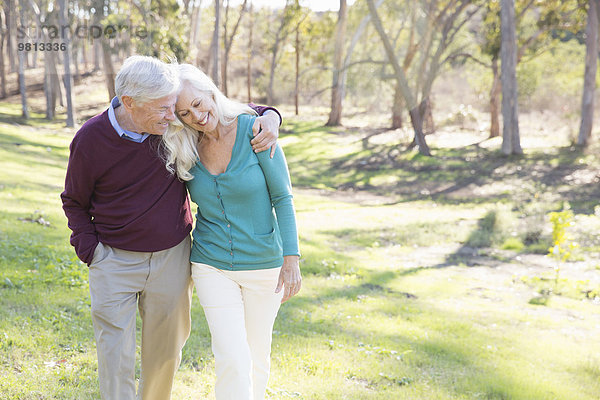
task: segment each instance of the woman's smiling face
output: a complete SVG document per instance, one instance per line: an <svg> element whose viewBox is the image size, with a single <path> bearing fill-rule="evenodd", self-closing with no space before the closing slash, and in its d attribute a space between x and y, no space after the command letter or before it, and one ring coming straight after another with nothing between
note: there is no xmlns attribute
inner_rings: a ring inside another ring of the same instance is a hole
<svg viewBox="0 0 600 400"><path fill-rule="evenodd" d="M178 117L187 125L203 133L212 132L216 129L219 121L216 104L211 95L207 92L197 90L184 82L184 87L180 92L176 103L175 110Z"/></svg>

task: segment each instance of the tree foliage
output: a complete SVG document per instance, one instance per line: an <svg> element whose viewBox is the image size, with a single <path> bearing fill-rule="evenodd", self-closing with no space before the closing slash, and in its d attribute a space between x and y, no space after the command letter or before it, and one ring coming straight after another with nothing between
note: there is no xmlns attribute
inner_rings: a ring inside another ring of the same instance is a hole
<svg viewBox="0 0 600 400"><path fill-rule="evenodd" d="M431 131L422 120L432 116L434 84L447 68L461 66L467 58L491 70L490 102L491 132L499 132L500 76L500 0L421 0L360 0L348 5L345 37L339 39L337 64L334 68L337 11L316 12L305 6L302 0L287 0L283 8L253 5L252 22L242 19L252 1L226 4L222 7L219 40L210 52L215 22L215 0L65 0L71 32L72 70L75 81L91 69L104 74L109 93L120 64L128 55L141 54L195 64L210 72L209 63L216 53L223 62L215 76L229 96L239 99L251 98L258 102L280 103L339 104L345 97L352 100L346 103L360 109L391 110L392 128L402 127L404 114L410 115L416 140L427 153L424 135ZM515 26L517 49L517 79L520 101L537 89L539 72L530 72L539 66L523 67L561 42L584 43L588 0L515 0ZM47 115L52 119L56 103L66 104L63 78L56 79L65 70L63 56L39 52L19 55L16 50L17 26L58 25L58 2L51 0L5 0L0 22L2 29L0 37L0 70L16 72L20 55L22 60L21 80L26 83L29 68L45 66L47 76ZM39 29L44 40L60 42L61 38ZM2 74L2 88L11 76ZM374 18L370 4L375 6L378 22ZM83 36L73 31L78 27L83 27ZM18 5L23 5L22 23ZM249 23L252 23L252 40L248 40L250 35ZM337 101L331 102L333 91Z"/></svg>

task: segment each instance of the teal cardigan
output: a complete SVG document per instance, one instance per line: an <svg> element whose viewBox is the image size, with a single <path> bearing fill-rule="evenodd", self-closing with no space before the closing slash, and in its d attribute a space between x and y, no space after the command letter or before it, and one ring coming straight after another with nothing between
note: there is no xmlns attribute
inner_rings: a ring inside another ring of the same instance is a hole
<svg viewBox="0 0 600 400"><path fill-rule="evenodd" d="M189 172L195 177L186 183L192 201L198 206L191 253L191 262L207 264L220 269L231 270L253 270L281 267L284 255L300 255L289 173L283 151L278 145L273 159L269 158L270 150L255 154L249 141L253 138L252 126L256 117L244 114L238 116L236 137L229 163L224 174L212 175L199 160Z"/></svg>

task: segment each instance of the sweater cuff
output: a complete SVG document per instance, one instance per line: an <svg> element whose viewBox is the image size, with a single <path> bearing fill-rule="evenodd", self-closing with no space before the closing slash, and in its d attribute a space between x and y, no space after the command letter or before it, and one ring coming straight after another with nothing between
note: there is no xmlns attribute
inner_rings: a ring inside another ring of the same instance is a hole
<svg viewBox="0 0 600 400"><path fill-rule="evenodd" d="M259 116L263 116L267 111L274 111L279 116L280 124L281 126L282 122L282 117L278 110L276 108L268 106L264 106L256 105L252 103L247 104L256 111L259 115Z"/></svg>

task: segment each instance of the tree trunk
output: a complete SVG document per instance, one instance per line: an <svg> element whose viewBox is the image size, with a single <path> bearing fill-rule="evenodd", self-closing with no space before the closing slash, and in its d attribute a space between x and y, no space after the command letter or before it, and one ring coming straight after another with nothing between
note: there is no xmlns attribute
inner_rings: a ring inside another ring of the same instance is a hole
<svg viewBox="0 0 600 400"><path fill-rule="evenodd" d="M92 53L94 57L94 72L100 71L100 60L102 57L103 45L105 38L103 34L98 38L93 39L92 44ZM92 0L92 5L96 11L94 13L92 16L92 24L95 26L101 26L102 19L104 16L104 10L105 0Z"/></svg>
<svg viewBox="0 0 600 400"><path fill-rule="evenodd" d="M22 115L25 119L29 119L29 112L27 102L27 96L26 91L25 80L24 65L25 61L23 52L19 52L18 63L19 88L20 89L22 106Z"/></svg>
<svg viewBox="0 0 600 400"><path fill-rule="evenodd" d="M60 93L60 84L58 81L55 52L47 52L44 61L44 93L46 104L46 119L51 120L55 119L56 109L56 104L57 94ZM39 34L38 38L43 42L47 42L51 40L47 37L43 28L44 22L48 25L50 16L46 15L43 15L35 3L30 8L33 12L35 16L35 20Z"/></svg>
<svg viewBox="0 0 600 400"><path fill-rule="evenodd" d="M191 14L191 23L189 36L190 50L190 56L194 56L197 58L200 52L200 48L198 39L200 23L200 17L201 13L200 11L202 4L202 0L193 0L192 6L193 8Z"/></svg>
<svg viewBox="0 0 600 400"><path fill-rule="evenodd" d="M587 146L590 140L593 126L594 108L594 100L596 84L596 78L598 51L598 13L597 15L598 0L589 0L589 5L586 30L586 51L585 66L584 83L582 99L581 121L577 143L580 146Z"/></svg>
<svg viewBox="0 0 600 400"><path fill-rule="evenodd" d="M251 89L252 84L251 73L252 72L251 67L252 56L253 36L253 6L250 2L249 17L249 33L247 55L247 98L249 103L252 102Z"/></svg>
<svg viewBox="0 0 600 400"><path fill-rule="evenodd" d="M88 52L88 40L83 40L81 49L82 53L83 69L83 73L85 74L86 70L87 72L89 67Z"/></svg>
<svg viewBox="0 0 600 400"><path fill-rule="evenodd" d="M53 120L56 114L57 99L62 107L63 104L62 97L62 91L57 66L58 62L56 52L46 52L44 62L45 76L44 87L46 99L46 119Z"/></svg>
<svg viewBox="0 0 600 400"><path fill-rule="evenodd" d="M229 1L228 1L225 15L226 15L224 23L224 31L223 40L225 49L224 50L224 54L222 66L223 93L227 96L228 94L227 89L228 91L227 83L228 80L227 75L229 58L230 52L240 24L246 9L247 0L245 0L241 6L239 16L235 24L232 32L229 38L227 34L227 29L229 6Z"/></svg>
<svg viewBox="0 0 600 400"><path fill-rule="evenodd" d="M399 129L403 127L402 113L404 109L405 105L404 103L404 99L402 95L401 88L397 84L395 88L393 103L392 108L392 124L391 129Z"/></svg>
<svg viewBox="0 0 600 400"><path fill-rule="evenodd" d="M17 71L18 67L18 56L16 50L17 27L16 4L18 0L6 0L4 3L4 7L6 19L7 31L7 53L9 61L9 72L11 73Z"/></svg>
<svg viewBox="0 0 600 400"><path fill-rule="evenodd" d="M273 86L274 82L274 78L276 65L277 56L281 39L278 32L273 45L271 53L271 58L269 76L269 82L266 90L267 98L267 104L272 105L275 103ZM280 31L283 29L284 22L282 17L282 21Z"/></svg>
<svg viewBox="0 0 600 400"><path fill-rule="evenodd" d="M213 36L210 49L210 59L211 61L210 66L211 76L216 86L219 87L220 84L219 79L220 70L219 65L219 40L220 18L220 12L221 0L215 0L215 22L214 27Z"/></svg>
<svg viewBox="0 0 600 400"><path fill-rule="evenodd" d="M505 155L518 154L523 154L520 144L518 118L518 99L516 75L516 63L517 57L515 11L514 0L501 0L501 73L502 95L503 133L502 151Z"/></svg>
<svg viewBox="0 0 600 400"><path fill-rule="evenodd" d="M433 117L433 105L430 97L428 97L420 103L420 113L422 118L423 124L423 131L424 135L427 135L435 133L435 125Z"/></svg>
<svg viewBox="0 0 600 400"><path fill-rule="evenodd" d="M192 10L190 20L191 22L189 36L189 40L190 46L196 43L197 37L197 33L198 21L199 9L201 5L201 0L199 5L198 1L194 0L192 4Z"/></svg>
<svg viewBox="0 0 600 400"><path fill-rule="evenodd" d="M274 82L275 71L277 63L277 58L282 41L284 41L287 36L287 32L285 32L286 26L286 20L285 16L288 9L289 2L286 5L282 11L280 22L280 24L276 33L274 42L271 48L271 57L270 66L269 81L268 85L266 89L267 99L267 104L271 105L275 105L275 97L273 88Z"/></svg>
<svg viewBox="0 0 600 400"><path fill-rule="evenodd" d="M279 44L278 39L273 46L271 57L270 70L269 77L269 81L266 92L267 96L267 104L272 105L275 103L274 98L274 94L273 87L275 70L276 64L276 60L278 49Z"/></svg>
<svg viewBox="0 0 600 400"><path fill-rule="evenodd" d="M22 52L18 52L18 75L19 87L21 95L22 111L22 115L24 119L29 119L29 111L27 103L27 99L25 79L25 52L21 51ZM25 26L25 13L23 4L24 0L22 0L19 8L20 12L20 20L21 26Z"/></svg>
<svg viewBox="0 0 600 400"><path fill-rule="evenodd" d="M5 43L7 36L7 30L2 28L2 22L7 22L3 10L0 10L0 15L2 15L2 19L0 21L0 28L2 32L0 36L0 98L6 98L7 93L6 92L6 81L5 60L4 53L5 47Z"/></svg>
<svg viewBox="0 0 600 400"><path fill-rule="evenodd" d="M125 59L130 57L132 54L132 40L133 38L131 34L129 28L125 33L122 38L122 42L124 42L125 50ZM133 13L134 6L133 5L133 0L129 0L129 13L127 16L127 23L129 27L133 26L132 18L131 17Z"/></svg>
<svg viewBox="0 0 600 400"><path fill-rule="evenodd" d="M74 71L73 78L74 82L79 82L79 81L81 77L81 73L79 63L80 57L79 57L81 49L80 46L74 45L73 46L73 63Z"/></svg>
<svg viewBox="0 0 600 400"><path fill-rule="evenodd" d="M430 150L425 140L425 137L423 131L423 125L420 107L419 105L418 107L411 109L409 113L411 119L411 123L413 127L415 135L414 137L414 141L418 147L420 153L426 156L431 156Z"/></svg>
<svg viewBox="0 0 600 400"><path fill-rule="evenodd" d="M194 44L196 48L196 66L203 66L204 70L208 70L207 57L205 57L202 51L202 43L200 39L200 33L202 14L201 8L202 6L202 2L203 1L199 0L198 9L196 20L195 30L194 37Z"/></svg>
<svg viewBox="0 0 600 400"><path fill-rule="evenodd" d="M490 134L490 138L496 137L500 136L500 125L499 121L501 85L498 64L498 58L494 57L492 60L493 82L490 94L490 115L491 119Z"/></svg>
<svg viewBox="0 0 600 400"><path fill-rule="evenodd" d="M100 71L100 60L102 56L102 43L100 43L104 40L102 38L98 38L93 40L93 47L94 63L94 67L93 71L96 72Z"/></svg>
<svg viewBox="0 0 600 400"><path fill-rule="evenodd" d="M342 72L343 60L343 48L345 40L345 36L347 21L347 4L346 0L340 0L340 6L338 14L338 20L336 28L336 35L334 52L333 69L332 95L331 102L331 111L326 126L337 126L341 125L342 109L342 80L343 76Z"/></svg>
<svg viewBox="0 0 600 400"><path fill-rule="evenodd" d="M225 96L228 96L227 79L228 49L227 51L228 37L228 31L229 5L229 0L227 2L225 9L225 15L223 25L223 40L224 46L223 59L221 65L221 73L222 91Z"/></svg>
<svg viewBox="0 0 600 400"><path fill-rule="evenodd" d="M114 68L111 56L111 49L109 43L102 39L103 60L105 80L109 96L109 101L113 99L116 95L115 90L115 75Z"/></svg>
<svg viewBox="0 0 600 400"><path fill-rule="evenodd" d="M74 127L74 110L72 93L73 81L71 73L71 39L68 32L63 39L67 49L63 52L64 60L64 82L67 105L67 110L66 127ZM59 13L61 26L66 26L68 19L68 12L66 0L59 0Z"/></svg>
<svg viewBox="0 0 600 400"><path fill-rule="evenodd" d="M405 72L400 64L395 52L394 47L384 29L373 0L367 0L369 10L373 20L373 23L383 43L386 54L394 70L397 84L400 89L406 105L409 109L409 113L414 131L414 141L418 148L420 153L427 156L432 156L424 136L422 126L423 126L418 103L409 86Z"/></svg>
<svg viewBox="0 0 600 400"><path fill-rule="evenodd" d="M47 55L48 58L44 64L44 70L45 74L44 79L44 91L46 103L46 119L53 120L55 116L55 105L56 103L55 98L54 87L52 83L52 73L50 69L50 62L51 55Z"/></svg>
<svg viewBox="0 0 600 400"><path fill-rule="evenodd" d="M295 84L294 97L295 111L295 115L299 115L299 76L300 54L300 24L298 24L296 28L295 37Z"/></svg>
<svg viewBox="0 0 600 400"><path fill-rule="evenodd" d="M100 60L102 56L104 37L103 35L98 38L93 39L92 45L93 59L94 65L93 72L100 71ZM92 21L93 25L97 26L101 26L101 22L104 15L104 5L105 0L92 0L92 4L95 9L95 12L92 17Z"/></svg>
<svg viewBox="0 0 600 400"><path fill-rule="evenodd" d="M353 35L350 44L347 49L345 57L342 68L342 74L340 90L341 94L342 102L345 96L345 91L347 79L347 75L354 50L360 39L364 37L364 32L367 27L371 17L370 13L365 15L358 26ZM375 4L375 9L379 8L379 7L383 2L383 0L378 0Z"/></svg>
<svg viewBox="0 0 600 400"><path fill-rule="evenodd" d="M59 77L58 66L60 62L58 56L57 52L48 52L53 54L51 56L49 59L51 60L50 65L50 70L52 75L52 79L53 91L55 94L55 103L57 99L60 106L64 106L62 92L61 82ZM46 63L47 59L44 60Z"/></svg>

